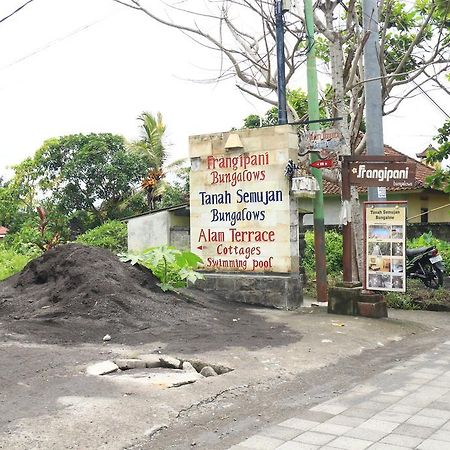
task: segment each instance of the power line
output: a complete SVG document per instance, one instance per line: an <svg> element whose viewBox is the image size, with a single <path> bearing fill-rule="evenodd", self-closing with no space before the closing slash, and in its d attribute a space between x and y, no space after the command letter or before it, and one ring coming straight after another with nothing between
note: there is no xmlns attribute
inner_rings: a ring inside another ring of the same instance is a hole
<svg viewBox="0 0 450 450"><path fill-rule="evenodd" d="M444 114L447 118L450 118L449 114L427 93L424 89L413 80L412 80L415 85L421 90L423 94L425 94L428 99Z"/></svg>
<svg viewBox="0 0 450 450"><path fill-rule="evenodd" d="M94 26L110 17L109 15L102 18L92 22L77 29L65 35L54 40L49 42L41 47L40 47L24 56L4 66L0 67L0 70L5 70L26 60L38 54L59 43Z"/></svg>
<svg viewBox="0 0 450 450"><path fill-rule="evenodd" d="M1 20L0 18L0 23L1 23L8 19L25 7L34 0L28 0L28 1L9 14L3 18Z"/></svg>

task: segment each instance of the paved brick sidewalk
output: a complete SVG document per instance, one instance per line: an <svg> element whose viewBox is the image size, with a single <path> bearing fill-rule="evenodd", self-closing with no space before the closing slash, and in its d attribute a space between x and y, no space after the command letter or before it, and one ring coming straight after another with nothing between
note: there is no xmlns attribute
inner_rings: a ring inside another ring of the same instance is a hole
<svg viewBox="0 0 450 450"><path fill-rule="evenodd" d="M234 446L230 450L258 449L265 450L276 449L285 450L322 449L331 450L335 449L356 450L362 449L379 450L426 449L441 450L450 450L450 340L434 349L371 378L365 383L330 401L325 402L310 409L302 411L295 417L270 427Z"/></svg>

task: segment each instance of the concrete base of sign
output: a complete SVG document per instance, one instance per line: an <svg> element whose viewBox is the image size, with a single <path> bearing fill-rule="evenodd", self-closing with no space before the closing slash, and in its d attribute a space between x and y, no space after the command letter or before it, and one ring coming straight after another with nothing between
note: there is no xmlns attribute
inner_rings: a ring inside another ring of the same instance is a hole
<svg viewBox="0 0 450 450"><path fill-rule="evenodd" d="M328 313L340 314L347 315L357 315L358 313L357 304L360 298L362 288L360 285L355 287L345 286L338 286L329 288L328 299Z"/></svg>
<svg viewBox="0 0 450 450"><path fill-rule="evenodd" d="M328 313L348 315L357 315L374 318L381 318L388 317L387 306L382 294L363 291L361 286L350 287L350 286L338 286L329 289Z"/></svg>
<svg viewBox="0 0 450 450"><path fill-rule="evenodd" d="M366 302L358 302L358 314L361 316L373 318L388 318L387 306L385 301L381 301L376 303Z"/></svg>
<svg viewBox="0 0 450 450"><path fill-rule="evenodd" d="M303 302L303 286L300 274L281 274L277 275L257 274L217 273L204 273L206 280L200 280L196 282L195 287L207 291L214 291L215 294L227 300L244 303L253 304L289 310L295 309L301 306Z"/></svg>

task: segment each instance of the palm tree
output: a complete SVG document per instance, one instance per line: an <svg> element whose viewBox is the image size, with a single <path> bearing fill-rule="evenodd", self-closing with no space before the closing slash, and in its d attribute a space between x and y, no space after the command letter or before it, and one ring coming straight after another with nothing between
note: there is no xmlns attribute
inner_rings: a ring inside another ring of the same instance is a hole
<svg viewBox="0 0 450 450"><path fill-rule="evenodd" d="M141 122L141 139L133 144L133 150L144 156L148 164L148 172L146 177L141 181L141 187L145 190L149 209L154 211L156 201L162 196L162 186L161 182L165 175L163 167L168 155L163 140L166 127L163 122L161 113L159 111L155 116L148 112L143 112L138 118Z"/></svg>

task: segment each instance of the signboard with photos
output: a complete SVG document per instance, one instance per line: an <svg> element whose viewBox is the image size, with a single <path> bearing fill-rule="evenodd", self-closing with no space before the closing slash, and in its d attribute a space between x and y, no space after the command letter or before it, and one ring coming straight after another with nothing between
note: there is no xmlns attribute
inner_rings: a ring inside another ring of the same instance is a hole
<svg viewBox="0 0 450 450"><path fill-rule="evenodd" d="M406 231L406 210L407 202L364 202L365 233L365 288L369 290L406 292L406 257L405 253Z"/></svg>

